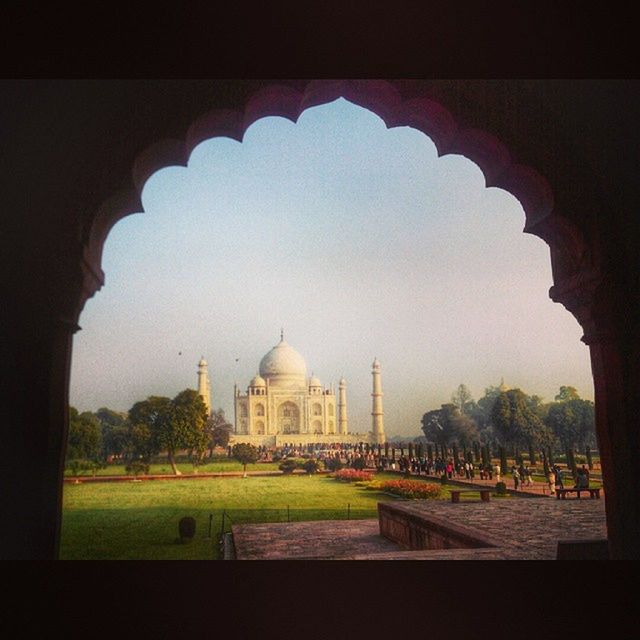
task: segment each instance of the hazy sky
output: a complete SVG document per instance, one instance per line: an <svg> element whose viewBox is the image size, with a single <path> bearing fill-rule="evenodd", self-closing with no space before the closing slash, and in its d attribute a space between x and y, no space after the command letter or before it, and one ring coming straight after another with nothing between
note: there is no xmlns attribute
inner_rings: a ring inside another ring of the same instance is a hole
<svg viewBox="0 0 640 640"><path fill-rule="evenodd" d="M548 246L539 238L522 233L524 213L516 198L497 188L487 188L479 167L461 156L437 157L434 144L423 134L406 126L389 130L375 114L341 100L305 111L296 124L273 116L252 124L241 144L223 137L201 143L193 152L188 168L171 167L154 174L145 185L142 198L145 211L118 222L108 238L102 259L107 283L85 306L74 342L70 403L83 411L105 406L122 411L150 395L171 396L197 383L197 362L202 354L209 362L213 404L233 417L233 381L244 390L264 354L276 344L283 326L286 340L305 357L307 368L328 385L346 376L350 431L368 431L371 427L371 364L375 356L381 361L386 435L419 434L421 414L448 401L457 384L466 383L477 400L488 386L504 382L551 401L562 384L574 385L584 398L594 399L588 349L580 340L582 332L574 317L547 296L552 284Z"/></svg>

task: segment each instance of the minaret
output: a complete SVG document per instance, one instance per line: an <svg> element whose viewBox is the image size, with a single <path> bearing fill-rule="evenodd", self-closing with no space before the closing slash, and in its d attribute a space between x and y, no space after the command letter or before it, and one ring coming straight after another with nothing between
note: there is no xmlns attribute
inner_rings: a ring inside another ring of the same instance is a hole
<svg viewBox="0 0 640 640"><path fill-rule="evenodd" d="M386 439L384 431L383 418L382 392L381 381L380 365L379 361L375 357L372 367L373 384L372 399L372 420L373 444L384 444Z"/></svg>
<svg viewBox="0 0 640 640"><path fill-rule="evenodd" d="M208 376L207 363L202 356L198 366L198 394L202 397L207 409L207 415L211 416L211 391L209 378Z"/></svg>
<svg viewBox="0 0 640 640"><path fill-rule="evenodd" d="M347 434L348 431L347 426L347 414L346 391L346 382L344 378L341 378L339 382L338 416L338 434Z"/></svg>

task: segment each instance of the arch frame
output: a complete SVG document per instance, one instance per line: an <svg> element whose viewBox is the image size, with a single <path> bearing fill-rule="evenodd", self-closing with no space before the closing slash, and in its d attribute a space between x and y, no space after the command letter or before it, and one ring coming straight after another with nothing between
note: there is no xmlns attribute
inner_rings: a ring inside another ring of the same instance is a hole
<svg viewBox="0 0 640 640"><path fill-rule="evenodd" d="M578 118L575 128L558 110L569 104L552 81L530 90L520 81L287 80L275 82L225 81L215 102L216 89L193 92L198 115L181 95L153 105L159 114L140 136L134 127L145 128L139 114L117 121L137 98L120 87L113 91L112 105L103 108L104 121L80 123L78 139L86 140L85 147L65 143L65 136L78 121L73 112L56 120L62 156L71 157L80 147L84 152L75 165L60 172L52 154L40 159L40 175L57 176L31 191L28 206L10 198L10 204L17 212L6 243L13 275L27 285L9 287L9 301L7 331L10 343L5 391L13 432L30 434L10 438L17 460L8 471L21 479L21 490L7 493L2 503L16 524L8 533L12 557L56 558L60 531L63 459L68 421L68 394L72 336L79 329L78 318L87 300L104 285L105 277L101 267L102 247L111 227L125 216L143 211L140 195L145 179L158 169L176 164L184 167L196 143L215 135L225 135L241 141L247 127L258 118L276 114L295 121L305 108L343 97L378 114L388 126L413 126L432 137L440 155L459 152L479 164L488 186L502 187L520 199L526 216L525 232L536 234L550 245L553 282L549 296L563 305L580 321L591 355L596 395L596 420L607 494L607 520L611 557L640 559L640 489L635 481L640 446L635 408L630 400L640 393L638 237L630 232L635 213L635 169L624 168L628 144L623 134L632 123L637 85L616 82L601 91L575 82L569 88ZM528 129L521 119L554 100L556 121L540 131L540 141L523 141ZM43 110L25 114L21 132L33 130L33 123L49 125L46 99L53 103L68 92L63 88L43 89ZM101 103L109 88L73 86L73 95L83 111ZM602 153L576 157L575 151L594 149L576 142L592 120L597 127L589 131L602 146ZM8 148L29 155L20 133L8 139ZM601 100L602 116L582 105L590 94ZM584 167L577 173L562 168L555 155ZM35 472L28 478L20 467L27 458ZM467 109L468 100L498 108ZM492 133L496 121L504 124L502 139ZM536 162L519 162L533 149ZM175 113L161 112L167 104L177 105ZM542 144L562 140L545 150Z"/></svg>

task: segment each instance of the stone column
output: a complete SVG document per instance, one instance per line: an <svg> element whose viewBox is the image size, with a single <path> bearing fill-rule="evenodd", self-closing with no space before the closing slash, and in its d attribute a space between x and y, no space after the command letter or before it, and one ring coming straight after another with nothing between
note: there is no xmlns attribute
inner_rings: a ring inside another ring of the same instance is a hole
<svg viewBox="0 0 640 640"><path fill-rule="evenodd" d="M373 384L372 399L372 422L373 440L375 444L383 444L386 438L385 437L383 421L382 388L381 385L381 369L379 361L375 357L372 367Z"/></svg>
<svg viewBox="0 0 640 640"><path fill-rule="evenodd" d="M583 341L589 346L594 383L597 439L605 494L610 559L640 559L640 544L637 539L640 528L640 431L638 427L637 402L640 379L640 355L637 323L633 319L637 312L630 309L623 313L623 305L630 302L615 284L594 273L590 277L581 272L575 277L551 288L550 295L553 300L561 303L575 315L584 330Z"/></svg>
<svg viewBox="0 0 640 640"><path fill-rule="evenodd" d="M207 363L202 356L198 366L198 393L202 398L207 409L207 415L211 416L212 411L211 406L210 381L208 375Z"/></svg>
<svg viewBox="0 0 640 640"><path fill-rule="evenodd" d="M339 386L338 421L338 434L348 434L347 406L346 395L346 379L342 378L340 379Z"/></svg>

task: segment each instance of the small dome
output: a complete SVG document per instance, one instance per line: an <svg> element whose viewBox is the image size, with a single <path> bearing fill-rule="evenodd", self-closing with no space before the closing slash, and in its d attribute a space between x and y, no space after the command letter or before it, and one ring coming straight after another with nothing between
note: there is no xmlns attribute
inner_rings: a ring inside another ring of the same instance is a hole
<svg viewBox="0 0 640 640"><path fill-rule="evenodd" d="M266 381L259 375L257 375L251 380L250 385L252 387L265 387L266 385Z"/></svg>
<svg viewBox="0 0 640 640"><path fill-rule="evenodd" d="M339 382L339 385L344 386L346 386L346 381L344 377L342 377Z"/></svg>
<svg viewBox="0 0 640 640"><path fill-rule="evenodd" d="M316 377L312 375L312 376L309 381L309 386L312 387L321 387L322 385L320 380Z"/></svg>
<svg viewBox="0 0 640 640"><path fill-rule="evenodd" d="M203 367L203 366L207 366L207 363L203 356L202 355L198 366Z"/></svg>

